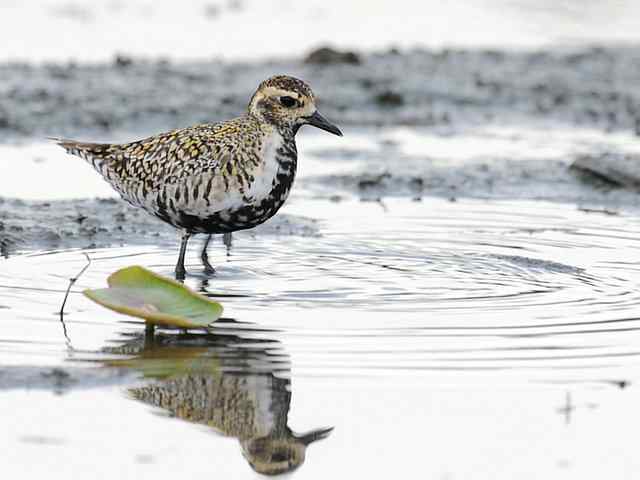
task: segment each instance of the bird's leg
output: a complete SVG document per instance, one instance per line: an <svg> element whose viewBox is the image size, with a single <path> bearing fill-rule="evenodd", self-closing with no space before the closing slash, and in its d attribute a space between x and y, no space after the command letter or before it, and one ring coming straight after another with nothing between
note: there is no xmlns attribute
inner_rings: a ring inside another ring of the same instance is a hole
<svg viewBox="0 0 640 480"><path fill-rule="evenodd" d="M232 244L232 232L228 232L223 234L223 242L226 247L227 255L228 256L230 256L230 252Z"/></svg>
<svg viewBox="0 0 640 480"><path fill-rule="evenodd" d="M186 273L184 263L185 256L187 245L191 234L190 232L186 232L182 235L180 251L178 261L175 268L175 274L176 280L184 281Z"/></svg>
<svg viewBox="0 0 640 480"><path fill-rule="evenodd" d="M203 246L201 254L201 260L204 267L204 271L206 275L211 275L215 274L215 269L210 263L208 259L208 251L207 253L208 247L212 236L213 235L209 234L206 239Z"/></svg>
<svg viewBox="0 0 640 480"><path fill-rule="evenodd" d="M144 344L145 348L148 348L152 346L154 341L155 326L151 323L146 323L145 326Z"/></svg>

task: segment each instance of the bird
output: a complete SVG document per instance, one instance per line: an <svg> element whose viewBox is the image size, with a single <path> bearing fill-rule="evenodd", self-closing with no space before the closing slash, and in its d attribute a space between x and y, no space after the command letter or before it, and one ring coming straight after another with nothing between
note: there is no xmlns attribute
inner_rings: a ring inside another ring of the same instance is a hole
<svg viewBox="0 0 640 480"><path fill-rule="evenodd" d="M200 256L206 273L213 274L215 270L208 261L207 248L212 234L226 234L255 227L271 218L285 203L294 182L297 166L296 134L303 125L310 125L342 137L342 131L318 112L315 96L309 85L302 80L288 75L275 75L261 82L251 98L244 116L217 123L205 123L161 133L144 139L123 144L91 143L59 138L51 138L69 153L85 160L130 204L140 208L178 229L181 235L180 250L175 269L175 279L184 280L186 273L184 262L188 242L193 234L208 234Z"/></svg>

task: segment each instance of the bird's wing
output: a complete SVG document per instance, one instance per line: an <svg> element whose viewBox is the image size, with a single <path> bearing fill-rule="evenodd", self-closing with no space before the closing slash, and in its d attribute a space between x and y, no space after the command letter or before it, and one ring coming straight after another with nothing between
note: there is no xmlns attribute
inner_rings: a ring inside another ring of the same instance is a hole
<svg viewBox="0 0 640 480"><path fill-rule="evenodd" d="M92 164L104 176L109 175L110 179L126 182L169 183L194 174L198 174L218 167L220 163L219 158L234 148L233 133L238 128L233 128L236 122L232 121L219 124L205 124L171 131L125 144L114 144L79 142L74 140L54 138L52 139L69 153L80 157Z"/></svg>
<svg viewBox="0 0 640 480"><path fill-rule="evenodd" d="M164 133L138 141L124 144L104 144L76 142L71 140L57 140L59 144L69 152L85 159L129 202L153 212L157 210L159 205L165 207L171 203L172 209L194 214L210 214L238 205L244 205L243 195L253 181L253 174L259 163L257 154L246 154L246 151L258 151L262 144L261 132L245 116L237 119L217 124L205 124ZM238 153L243 144L252 148L245 148L245 154Z"/></svg>

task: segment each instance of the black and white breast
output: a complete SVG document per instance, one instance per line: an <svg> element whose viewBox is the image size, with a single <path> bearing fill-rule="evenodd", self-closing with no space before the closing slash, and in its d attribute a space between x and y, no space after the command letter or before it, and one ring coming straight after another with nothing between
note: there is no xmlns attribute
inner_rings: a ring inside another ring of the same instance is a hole
<svg viewBox="0 0 640 480"><path fill-rule="evenodd" d="M297 153L294 139L286 140L279 133L275 132L265 138L261 148L257 153L239 150L226 154L230 157L221 160L219 169L192 179L183 187L187 194L179 195L182 201L173 202L173 207L154 212L157 216L179 228L195 233L218 234L253 228L271 218L281 207L288 197L295 177L297 165ZM175 198L175 192L180 190L179 185L170 196Z"/></svg>

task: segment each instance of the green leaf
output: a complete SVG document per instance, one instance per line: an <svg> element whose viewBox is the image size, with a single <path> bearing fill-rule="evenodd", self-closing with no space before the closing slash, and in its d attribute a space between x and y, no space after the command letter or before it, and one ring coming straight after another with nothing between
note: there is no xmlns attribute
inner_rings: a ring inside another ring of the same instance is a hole
<svg viewBox="0 0 640 480"><path fill-rule="evenodd" d="M223 309L219 303L210 300L186 287L181 283L159 275L140 266L132 266L117 271L108 277L107 282L110 288L98 289L86 289L83 294L97 303L117 312L141 318L149 323L165 326L174 326L182 328L199 328L206 327L221 316Z"/></svg>

